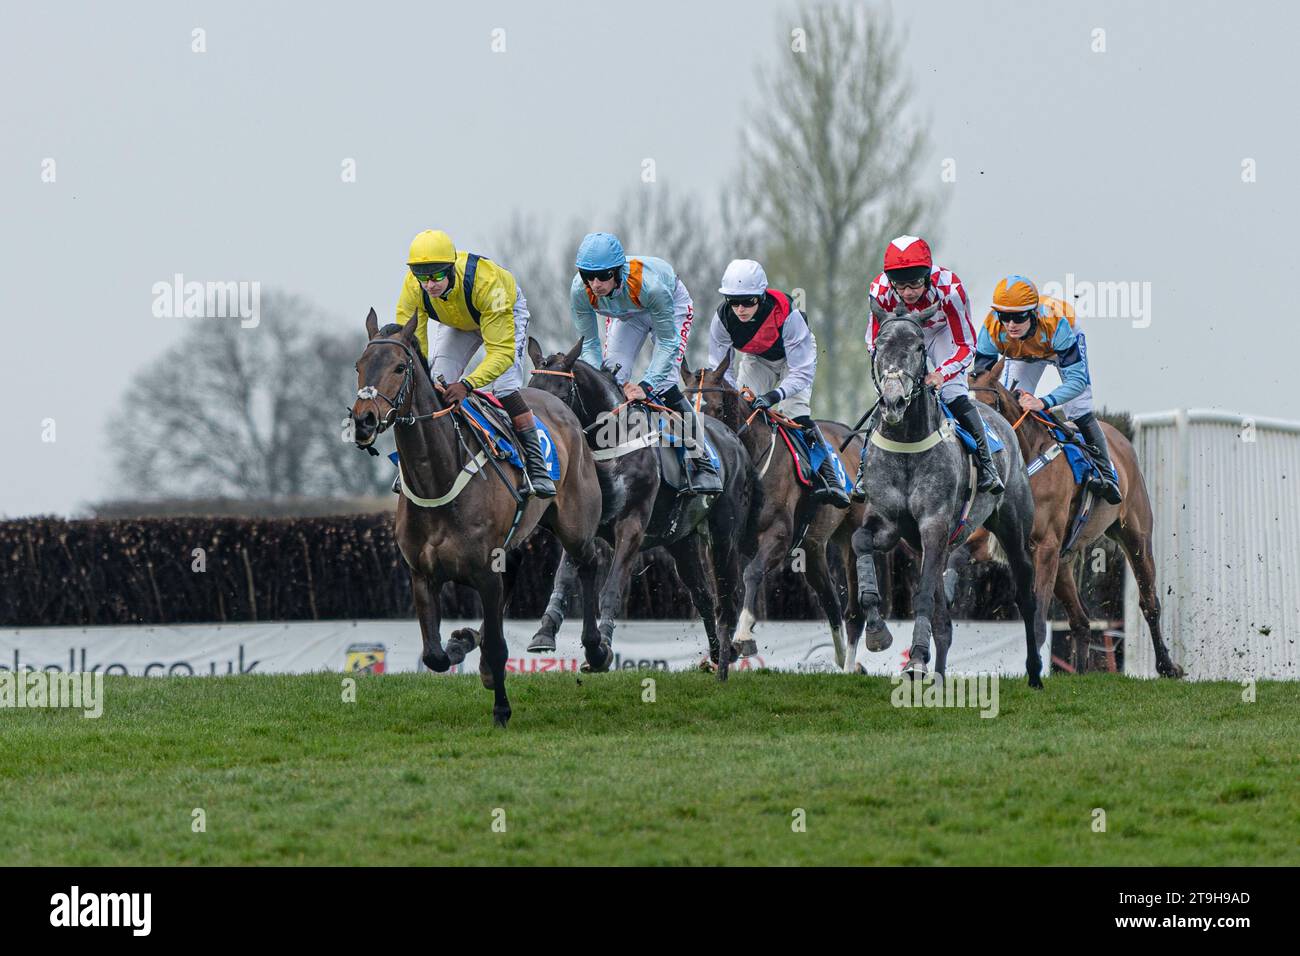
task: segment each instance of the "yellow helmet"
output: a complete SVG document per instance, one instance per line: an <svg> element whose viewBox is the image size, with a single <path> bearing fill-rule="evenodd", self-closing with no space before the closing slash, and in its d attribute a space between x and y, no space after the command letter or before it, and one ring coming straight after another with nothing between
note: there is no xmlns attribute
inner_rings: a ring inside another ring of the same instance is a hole
<svg viewBox="0 0 1300 956"><path fill-rule="evenodd" d="M1039 303L1039 295L1035 284L1029 279L1020 275L1008 275L998 282L993 295L993 310L1000 312L1027 312L1035 310Z"/></svg>
<svg viewBox="0 0 1300 956"><path fill-rule="evenodd" d="M408 266L454 263L457 255L453 241L447 233L439 230L425 230L417 235L411 242L408 257Z"/></svg>

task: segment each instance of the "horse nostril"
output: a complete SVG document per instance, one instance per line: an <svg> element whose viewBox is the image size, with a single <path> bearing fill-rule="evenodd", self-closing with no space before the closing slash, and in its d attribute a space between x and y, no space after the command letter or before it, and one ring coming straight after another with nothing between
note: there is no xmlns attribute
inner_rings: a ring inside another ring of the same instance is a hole
<svg viewBox="0 0 1300 956"><path fill-rule="evenodd" d="M367 428L372 428L376 425L377 420L373 410L369 410L357 420L359 424Z"/></svg>

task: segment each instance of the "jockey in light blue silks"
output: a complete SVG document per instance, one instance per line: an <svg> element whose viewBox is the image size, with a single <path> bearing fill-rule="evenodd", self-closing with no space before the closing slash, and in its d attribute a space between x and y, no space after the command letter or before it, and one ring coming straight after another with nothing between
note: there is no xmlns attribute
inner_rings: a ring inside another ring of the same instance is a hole
<svg viewBox="0 0 1300 956"><path fill-rule="evenodd" d="M628 401L653 400L678 412L683 418L683 441L692 472L689 493L713 496L722 490L721 480L708 454L696 440L705 434L677 382L693 318L692 298L668 262L649 256L626 256L618 238L608 233L591 233L583 238L576 257L577 272L571 283L571 313L575 327L583 339L581 358L593 367L611 369L618 365L615 377ZM640 383L631 382L632 367L646 338L653 338L654 350L650 363ZM604 316L606 338L603 353L596 316Z"/></svg>
<svg viewBox="0 0 1300 956"><path fill-rule="evenodd" d="M1040 295L1033 281L1019 275L1008 275L996 285L991 308L978 334L973 372L982 372L994 366L999 358L1006 358L1001 384L1019 389L1018 403L1026 411L1038 411L1060 407L1064 415L1078 426L1086 442L1100 452L1099 468L1102 476L1091 481L1092 488L1111 504L1121 504L1122 498L1101 426L1093 411L1093 399L1084 332L1079 326L1072 305L1061 300ZM1041 400L1033 394L1047 365L1056 366L1061 376L1061 384Z"/></svg>

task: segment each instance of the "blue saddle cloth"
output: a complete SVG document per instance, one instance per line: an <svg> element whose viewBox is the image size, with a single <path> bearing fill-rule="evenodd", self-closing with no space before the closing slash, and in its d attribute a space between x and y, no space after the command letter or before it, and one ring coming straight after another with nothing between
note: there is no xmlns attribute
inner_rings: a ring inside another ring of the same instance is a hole
<svg viewBox="0 0 1300 956"><path fill-rule="evenodd" d="M818 472L823 462L828 457L828 451L826 445L820 442L810 447L801 431L794 429L785 429L785 433L803 449L808 458L810 470L814 474ZM852 485L838 454L831 456L832 465L839 480L842 489L847 493L851 493Z"/></svg>
<svg viewBox="0 0 1300 956"><path fill-rule="evenodd" d="M1091 457L1071 434L1061 426L1051 426L1049 430L1057 442L1061 444L1072 471L1075 483L1081 484L1090 480L1094 477L1100 478L1100 470ZM1118 477L1112 464L1112 476L1117 483Z"/></svg>
<svg viewBox="0 0 1300 956"><path fill-rule="evenodd" d="M956 432L968 450L974 452L977 446L974 437L958 423L954 415L946 403L941 401L940 404L943 412L948 419L953 421ZM1004 444L996 432L990 431L985 422L985 432L991 454L1003 450ZM980 409L981 421L983 421L983 413ZM976 403L977 410L980 403Z"/></svg>
<svg viewBox="0 0 1300 956"><path fill-rule="evenodd" d="M521 453L504 429L503 425L492 416L485 416L469 405L461 404L461 410L485 428L493 436L494 444L499 451L507 456L505 460L521 469L525 466ZM533 415L537 426L540 447L551 479L556 480L560 478L560 467L554 444L546 424L539 416ZM398 461L398 453L394 452L389 455L391 461L396 465Z"/></svg>
<svg viewBox="0 0 1300 956"><path fill-rule="evenodd" d="M663 445L678 447L678 460L685 463L685 449L683 444L679 439L674 430L675 426L662 415L658 415L656 426L660 433ZM702 438L714 467L721 475L722 463L720 457L716 449L709 440L705 433Z"/></svg>

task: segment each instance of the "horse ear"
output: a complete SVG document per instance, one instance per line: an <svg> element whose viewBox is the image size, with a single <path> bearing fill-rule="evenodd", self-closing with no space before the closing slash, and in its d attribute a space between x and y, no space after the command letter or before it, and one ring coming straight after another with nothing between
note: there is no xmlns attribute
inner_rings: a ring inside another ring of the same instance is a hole
<svg viewBox="0 0 1300 956"><path fill-rule="evenodd" d="M891 314L888 310L884 309L873 296L869 301L870 305L870 310L872 314L876 319L881 320L888 318Z"/></svg>
<svg viewBox="0 0 1300 956"><path fill-rule="evenodd" d="M412 315L402 328L398 338L405 343L409 344L417 339L416 333L418 328L418 316Z"/></svg>
<svg viewBox="0 0 1300 956"><path fill-rule="evenodd" d="M990 368L991 380L994 381L1000 381L1005 367L1005 359L999 358L995 364Z"/></svg>
<svg viewBox="0 0 1300 956"><path fill-rule="evenodd" d="M562 365L566 371L571 371L581 353L584 343L583 339L579 338L569 352L565 353Z"/></svg>
<svg viewBox="0 0 1300 956"><path fill-rule="evenodd" d="M529 335L528 337L527 352L535 368L544 365L544 356L541 348L538 342L533 336Z"/></svg>
<svg viewBox="0 0 1300 956"><path fill-rule="evenodd" d="M722 361L718 363L718 367L713 370L713 374L720 383L727 375L727 369L731 368L731 349L727 349L727 354L723 357Z"/></svg>
<svg viewBox="0 0 1300 956"><path fill-rule="evenodd" d="M365 321L365 326L369 339L374 339L378 333L378 326L377 315L373 307L369 311Z"/></svg>
<svg viewBox="0 0 1300 956"><path fill-rule="evenodd" d="M933 316L941 306L941 302L937 302L919 312L908 314L919 325L923 323Z"/></svg>
<svg viewBox="0 0 1300 956"><path fill-rule="evenodd" d="M684 356L679 369L679 374L683 383L690 386L692 382L692 374L688 362Z"/></svg>

